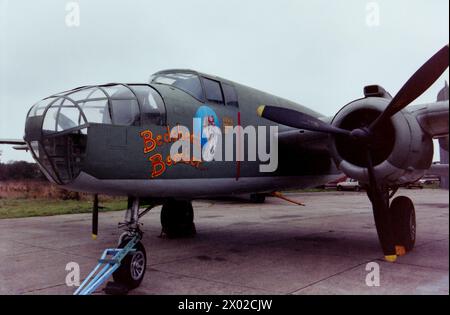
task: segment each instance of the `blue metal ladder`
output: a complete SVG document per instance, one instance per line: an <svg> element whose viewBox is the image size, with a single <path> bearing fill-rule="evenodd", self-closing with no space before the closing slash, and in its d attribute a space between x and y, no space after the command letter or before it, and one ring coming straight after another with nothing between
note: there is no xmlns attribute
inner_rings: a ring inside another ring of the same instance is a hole
<svg viewBox="0 0 450 315"><path fill-rule="evenodd" d="M90 295L111 276L113 272L117 270L120 266L121 262L126 255L131 252L135 252L134 246L138 243L140 239L140 235L135 235L127 244L124 248L111 248L104 250L104 251L95 268L91 272L85 279L80 286L74 293L74 295ZM112 256L111 258L107 258L108 256Z"/></svg>

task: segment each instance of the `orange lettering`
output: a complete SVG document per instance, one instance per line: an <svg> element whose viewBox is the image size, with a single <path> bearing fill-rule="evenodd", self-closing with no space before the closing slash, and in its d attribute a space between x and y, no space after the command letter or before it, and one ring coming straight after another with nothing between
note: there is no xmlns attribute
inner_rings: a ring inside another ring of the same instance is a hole
<svg viewBox="0 0 450 315"><path fill-rule="evenodd" d="M160 146L162 145L162 136L160 135L159 134L156 138L157 145Z"/></svg>
<svg viewBox="0 0 450 315"><path fill-rule="evenodd" d="M166 158L166 162L167 166L171 166L172 164L172 160L169 154Z"/></svg>
<svg viewBox="0 0 450 315"><path fill-rule="evenodd" d="M143 138L144 142L144 153L148 153L154 150L156 146L156 142L153 138L152 132L149 130L145 130L140 133L140 136Z"/></svg>
<svg viewBox="0 0 450 315"><path fill-rule="evenodd" d="M157 177L164 173L164 172L166 168L161 154L158 153L149 158L152 164L152 178Z"/></svg>

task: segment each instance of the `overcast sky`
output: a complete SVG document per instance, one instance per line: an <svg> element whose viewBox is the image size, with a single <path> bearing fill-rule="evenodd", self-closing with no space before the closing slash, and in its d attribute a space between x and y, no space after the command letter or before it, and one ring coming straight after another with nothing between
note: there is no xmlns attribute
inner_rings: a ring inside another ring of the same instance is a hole
<svg viewBox="0 0 450 315"><path fill-rule="evenodd" d="M80 16L80 27L67 27L66 22L67 15L66 4L73 1L57 0L0 0L0 138L22 138L25 116L30 106L47 95L83 85L113 82L146 82L152 73L165 68L190 68L221 76L300 103L331 117L346 103L362 96L363 85L378 83L394 94L417 68L449 41L449 0L391 0L375 1L353 0L272 0L194 0L148 1L79 0ZM415 103L434 101L438 92L448 77L448 69L441 79ZM2 146L3 161L20 159L31 160L28 154ZM379 24L375 17L379 8Z"/></svg>

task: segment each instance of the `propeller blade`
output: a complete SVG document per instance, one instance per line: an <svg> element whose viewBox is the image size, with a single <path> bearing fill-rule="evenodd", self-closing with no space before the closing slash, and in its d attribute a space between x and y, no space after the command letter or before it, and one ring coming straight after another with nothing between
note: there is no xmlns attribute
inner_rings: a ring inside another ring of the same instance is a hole
<svg viewBox="0 0 450 315"><path fill-rule="evenodd" d="M98 202L98 195L96 194L95 193L93 203L92 222L92 238L95 240L97 238L98 232L98 215L99 211Z"/></svg>
<svg viewBox="0 0 450 315"><path fill-rule="evenodd" d="M257 112L259 116L265 118L274 122L289 126L294 128L327 133L332 134L340 134L350 136L350 131L343 129L335 127L307 114L295 110L279 107L262 105L258 107Z"/></svg>
<svg viewBox="0 0 450 315"><path fill-rule="evenodd" d="M422 94L439 78L449 65L449 45L447 45L442 48L414 73L411 77L403 86L391 101L385 110L370 126L370 130L374 130L379 126L383 124L383 122L407 106Z"/></svg>
<svg viewBox="0 0 450 315"><path fill-rule="evenodd" d="M367 149L367 158L368 166L367 166L369 178L368 196L372 204L375 221L380 243L386 260L393 263L397 257L396 252L393 232L389 209L389 200L384 193L376 179L372 157L369 149Z"/></svg>

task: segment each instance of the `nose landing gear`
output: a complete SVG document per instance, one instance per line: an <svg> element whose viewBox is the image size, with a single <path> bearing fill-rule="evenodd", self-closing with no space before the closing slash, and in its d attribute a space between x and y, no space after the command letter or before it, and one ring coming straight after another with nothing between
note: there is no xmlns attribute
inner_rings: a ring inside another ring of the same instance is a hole
<svg viewBox="0 0 450 315"><path fill-rule="evenodd" d="M81 295L91 294L106 281L112 275L114 282L108 282L105 288L107 294L123 295L140 285L145 275L147 262L146 251L141 241L143 233L140 229L139 219L151 210L155 206L162 204L161 216L162 232L170 238L192 236L196 234L193 211L191 202L171 199L167 200L153 200L149 206L144 210L140 212L140 199L136 197L129 197L128 202L128 208L125 214L125 222L119 224L119 228L124 228L125 232L119 237L118 247L105 250L98 264L83 282L79 289L76 290L74 294ZM98 230L95 228L95 235ZM96 207L94 201L94 211Z"/></svg>
<svg viewBox="0 0 450 315"><path fill-rule="evenodd" d="M83 282L79 288L75 291L74 295L86 295L91 294L106 281L112 275L114 282L109 282L104 289L107 294L124 294L140 285L145 275L147 259L145 249L141 241L143 234L139 227L139 219L153 208L156 204L152 204L140 213L139 208L140 203L139 198L129 197L128 208L125 215L125 222L119 224L119 227L123 227L126 231L120 236L118 248L106 249L103 254L97 265L94 269Z"/></svg>
<svg viewBox="0 0 450 315"><path fill-rule="evenodd" d="M138 287L141 283L145 275L147 258L145 249L141 241L138 241L133 247L133 251L127 254L123 259L119 267L112 275L115 283L120 285L124 287L129 290ZM127 236L122 242L119 246L119 248L124 248L130 240Z"/></svg>

